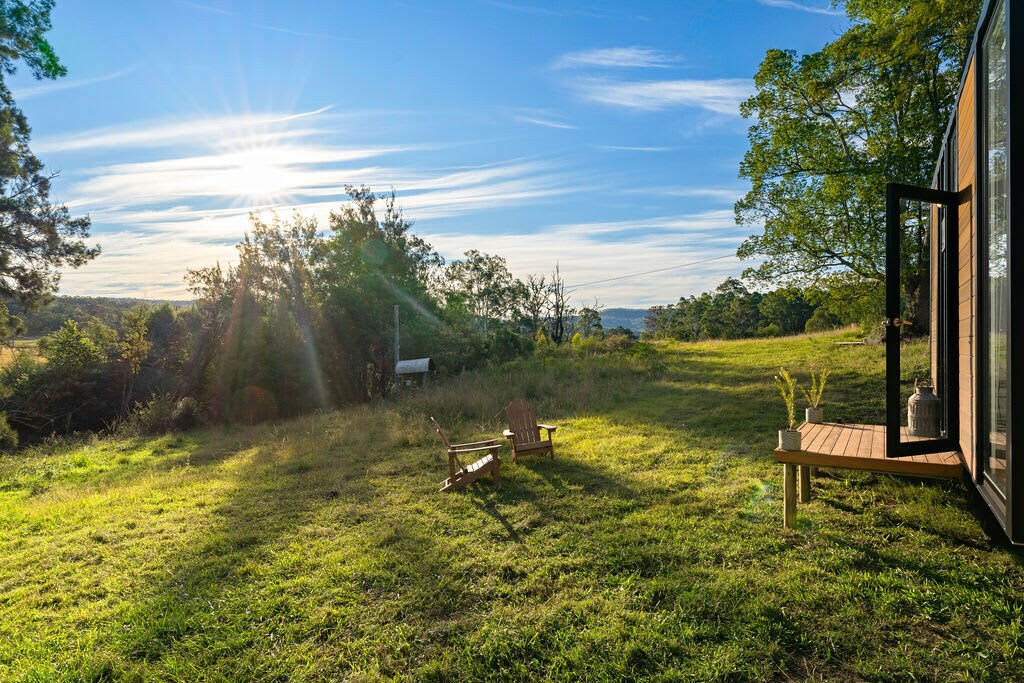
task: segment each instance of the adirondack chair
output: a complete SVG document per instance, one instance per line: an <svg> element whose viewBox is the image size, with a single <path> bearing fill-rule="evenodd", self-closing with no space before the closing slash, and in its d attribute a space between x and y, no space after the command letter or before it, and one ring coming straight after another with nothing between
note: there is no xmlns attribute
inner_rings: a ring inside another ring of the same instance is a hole
<svg viewBox="0 0 1024 683"><path fill-rule="evenodd" d="M553 459L553 447L551 438L557 427L544 424L538 424L533 406L525 400L517 399L509 403L506 408L506 416L510 429L504 430L503 435L510 440L511 448L511 457L514 462L520 455L549 453ZM542 440L539 435L542 428L546 431L546 439Z"/></svg>
<svg viewBox="0 0 1024 683"><path fill-rule="evenodd" d="M429 417L446 448L449 461L449 478L442 482L440 491L445 492L457 490L472 482L491 473L495 486L500 485L500 459L498 455L502 445L498 439L492 439L484 441L461 444L454 444L450 443L440 425L434 418ZM470 456L484 455L468 466L464 465L460 459L459 455Z"/></svg>

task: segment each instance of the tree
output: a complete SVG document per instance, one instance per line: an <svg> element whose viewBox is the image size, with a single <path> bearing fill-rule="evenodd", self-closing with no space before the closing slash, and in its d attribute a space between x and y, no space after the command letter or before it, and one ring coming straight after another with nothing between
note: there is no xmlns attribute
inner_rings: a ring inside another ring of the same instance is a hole
<svg viewBox="0 0 1024 683"><path fill-rule="evenodd" d="M596 303L593 307L583 307L579 310L576 322L576 332L585 338L602 338L604 333L601 319L600 308Z"/></svg>
<svg viewBox="0 0 1024 683"><path fill-rule="evenodd" d="M337 387L336 393L341 400L360 400L384 394L391 385L393 367L390 341L393 330L393 306L397 304L417 312L415 323L402 325L402 351L425 355L439 322L436 306L428 294L433 273L443 265L443 260L428 243L411 231L414 222L406 219L397 204L395 192L376 194L366 187L345 186L351 201L329 216L331 233L323 242L312 275L324 297L324 317L329 322L322 352L333 354L332 365L347 368L337 376L356 378L354 385Z"/></svg>
<svg viewBox="0 0 1024 683"><path fill-rule="evenodd" d="M807 321L814 313L815 308L808 300L803 290L795 287L784 287L762 294L759 310L762 325L767 326L776 325L781 333L792 334L803 331Z"/></svg>
<svg viewBox="0 0 1024 683"><path fill-rule="evenodd" d="M561 344L572 330L568 328L570 318L575 314L575 310L570 306L568 293L566 289L564 280L560 274L560 269L557 263L555 270L551 277L549 289L550 315L549 313L550 338L557 344Z"/></svg>
<svg viewBox="0 0 1024 683"><path fill-rule="evenodd" d="M86 217L72 218L66 207L54 204L49 199L50 183L54 175L46 173L42 164L29 149L30 128L27 121L0 75L0 300L16 300L23 305L33 306L45 301L58 288L60 267L77 268L96 256L99 250L84 243L91 221ZM49 30L53 0L8 0L0 4L0 69L6 74L14 74L18 60L24 61L36 78L57 78L67 73L43 35Z"/></svg>
<svg viewBox="0 0 1024 683"><path fill-rule="evenodd" d="M126 416L132 403L136 377L139 373L152 348L152 343L148 335L146 323L149 312L145 306L141 306L124 314L122 318L122 328L118 348L119 353L118 358L124 366L124 376L122 396L122 411Z"/></svg>
<svg viewBox="0 0 1024 683"><path fill-rule="evenodd" d="M751 180L751 190L736 206L737 223L764 226L763 233L749 237L737 252L743 258L762 257L763 264L744 273L757 284L821 284L849 299L876 298L885 276L884 185L888 180L927 186L941 145L981 3L976 0L846 0L850 29L816 53L798 57L794 51L770 49L755 76L756 93L740 106L743 116L757 119L749 131L750 147L741 165L740 175ZM909 305L919 301L920 273L927 263L907 258L904 295Z"/></svg>
<svg viewBox="0 0 1024 683"><path fill-rule="evenodd" d="M524 291L523 310L531 325L530 331L535 335L541 328L541 324L550 305L550 294L545 277L533 274L529 274L524 284Z"/></svg>
<svg viewBox="0 0 1024 683"><path fill-rule="evenodd" d="M464 253L465 259L451 262L444 270L444 281L442 288L446 297L459 299L486 330L490 320L512 321L518 317L521 306L527 297L527 288L522 282L515 278L508 269L504 257L489 255L473 249Z"/></svg>

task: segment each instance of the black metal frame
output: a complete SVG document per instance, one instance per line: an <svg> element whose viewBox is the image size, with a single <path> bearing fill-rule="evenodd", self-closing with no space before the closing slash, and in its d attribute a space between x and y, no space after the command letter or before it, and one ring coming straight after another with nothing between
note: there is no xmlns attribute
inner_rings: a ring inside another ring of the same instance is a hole
<svg viewBox="0 0 1024 683"><path fill-rule="evenodd" d="M951 272L947 264L933 264L939 275L938 289L942 292L939 308L939 361L944 375L943 390L945 394L942 406L946 428L946 437L914 442L901 442L900 431L902 400L900 393L900 317L901 313L900 268L901 256L900 241L900 201L904 199L942 205L945 211L943 226L948 256L950 245L957 245L958 231L958 193L944 190L889 183L886 187L886 433L886 457L903 457L928 453L958 450L958 382L956 326L958 301L956 271Z"/></svg>
<svg viewBox="0 0 1024 683"><path fill-rule="evenodd" d="M1013 86L1024 72L1024 50L1016 49L1014 36L1024 36L1024 8L1021 4L1003 0L1007 18L1008 146L1007 180L1008 194L1008 270L1009 322L1007 344L1007 404L1009 408L1006 437L1006 475L1005 498L984 477L984 459L988 442L988 427L984 419L988 392L979 390L988 374L988 355L987 336L980 331L987 329L987 289L988 255L987 230L982 222L987 214L986 199L987 168L984 155L984 137L988 106L982 64L984 38L1000 0L994 0L985 4L975 40L975 128L978 230L978 257L976 338L977 374L975 386L978 409L975 415L975 485L1013 543L1024 543L1024 504L1016 504L1016 491L1024 495L1024 467L1015 468L1013 464L1013 434L1018 431L1024 434L1024 410L1014 410L1013 388L1024 380L1024 362L1018 363L1014 340L1024 339L1024 297L1014 296L1014 289L1022 284L1024 278L1015 274L1013 264L1024 264L1024 240L1015 239L1017 216L1024 216L1024 197L1014 190L1013 180L1017 175L1024 177L1024 128L1014 123L1024 120L1024 88ZM1014 135L1018 127L1022 134Z"/></svg>

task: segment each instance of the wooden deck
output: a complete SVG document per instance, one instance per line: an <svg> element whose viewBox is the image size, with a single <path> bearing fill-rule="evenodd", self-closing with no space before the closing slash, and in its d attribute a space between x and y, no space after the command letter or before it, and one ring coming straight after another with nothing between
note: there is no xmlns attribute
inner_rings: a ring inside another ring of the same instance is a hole
<svg viewBox="0 0 1024 683"><path fill-rule="evenodd" d="M803 450L795 451L774 450L777 462L814 466L864 470L876 472L939 478L961 478L962 467L958 451L894 458L886 458L885 429L884 425L838 424L833 423L805 424L800 427ZM912 441L918 438L903 434L904 440Z"/></svg>
<svg viewBox="0 0 1024 683"><path fill-rule="evenodd" d="M832 423L806 424L800 426L802 449L798 451L774 450L775 460L783 464L784 526L794 527L797 501L797 480L799 476L799 502L806 503L811 499L811 468L823 467L858 470L923 477L956 479L962 476L963 470L959 453L954 451L896 458L886 458L885 429L884 425L838 424ZM904 430L903 440L919 440L907 435Z"/></svg>

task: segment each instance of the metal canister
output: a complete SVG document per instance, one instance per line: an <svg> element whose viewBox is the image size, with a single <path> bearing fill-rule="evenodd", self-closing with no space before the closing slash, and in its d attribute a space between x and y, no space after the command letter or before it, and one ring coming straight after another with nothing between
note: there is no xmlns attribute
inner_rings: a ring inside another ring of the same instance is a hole
<svg viewBox="0 0 1024 683"><path fill-rule="evenodd" d="M915 393L908 399L908 433L912 436L931 438L936 438L940 436L940 423L941 401L933 392L933 388L929 382L920 382L915 379Z"/></svg>

